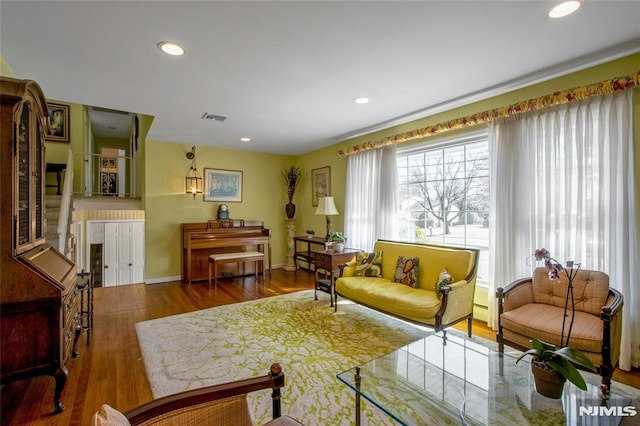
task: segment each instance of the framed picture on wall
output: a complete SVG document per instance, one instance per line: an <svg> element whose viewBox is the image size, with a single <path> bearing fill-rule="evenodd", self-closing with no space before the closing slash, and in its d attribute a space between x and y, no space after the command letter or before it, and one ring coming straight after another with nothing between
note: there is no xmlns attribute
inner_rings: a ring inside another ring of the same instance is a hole
<svg viewBox="0 0 640 426"><path fill-rule="evenodd" d="M331 195L331 179L330 166L320 168L316 169L312 169L311 173L312 198L312 206L317 207L318 205L318 199L321 197L326 197Z"/></svg>
<svg viewBox="0 0 640 426"><path fill-rule="evenodd" d="M55 142L68 143L70 142L69 135L69 107L68 105L52 103L47 103L47 107L49 114L50 132L45 138L47 142Z"/></svg>
<svg viewBox="0 0 640 426"><path fill-rule="evenodd" d="M218 169L204 168L204 201L242 202L242 185L243 175L242 171L224 170Z"/></svg>

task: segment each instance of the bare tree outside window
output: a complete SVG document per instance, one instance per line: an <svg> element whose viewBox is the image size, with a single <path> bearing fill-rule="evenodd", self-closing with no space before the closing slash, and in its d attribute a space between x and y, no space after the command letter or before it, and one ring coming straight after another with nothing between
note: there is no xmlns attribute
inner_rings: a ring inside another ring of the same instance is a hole
<svg viewBox="0 0 640 426"><path fill-rule="evenodd" d="M401 239L408 241L423 242L438 244L475 247L487 253L481 261L488 261L489 227L489 173L488 142L486 136L480 140L476 138L469 142L411 152L397 155L397 163L399 186Z"/></svg>

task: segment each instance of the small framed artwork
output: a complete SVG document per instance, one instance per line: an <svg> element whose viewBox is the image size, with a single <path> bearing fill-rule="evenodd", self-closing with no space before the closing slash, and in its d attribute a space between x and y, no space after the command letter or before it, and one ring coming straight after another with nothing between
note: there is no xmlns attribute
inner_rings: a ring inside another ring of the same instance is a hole
<svg viewBox="0 0 640 426"><path fill-rule="evenodd" d="M49 114L50 132L45 139L49 142L55 142L68 143L70 142L69 135L69 107L68 105L52 103L47 103L47 107Z"/></svg>
<svg viewBox="0 0 640 426"><path fill-rule="evenodd" d="M326 197L331 195L331 181L330 166L320 168L316 169L312 169L311 173L312 183L312 206L318 206L318 199L322 197Z"/></svg>
<svg viewBox="0 0 640 426"><path fill-rule="evenodd" d="M204 201L242 202L242 189L243 171L238 171L204 168Z"/></svg>
<svg viewBox="0 0 640 426"><path fill-rule="evenodd" d="M114 157L101 157L102 159L102 168L105 169L107 168L114 169L116 168L116 158Z"/></svg>

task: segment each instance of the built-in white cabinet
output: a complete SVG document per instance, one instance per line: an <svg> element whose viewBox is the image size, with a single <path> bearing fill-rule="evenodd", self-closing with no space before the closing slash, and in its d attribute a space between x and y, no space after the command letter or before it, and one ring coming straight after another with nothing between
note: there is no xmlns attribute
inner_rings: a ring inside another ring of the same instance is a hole
<svg viewBox="0 0 640 426"><path fill-rule="evenodd" d="M144 244L145 234L143 220L136 221L88 221L88 243L93 246L101 245L101 250L96 252L101 254L101 280L104 287L144 282L145 248Z"/></svg>

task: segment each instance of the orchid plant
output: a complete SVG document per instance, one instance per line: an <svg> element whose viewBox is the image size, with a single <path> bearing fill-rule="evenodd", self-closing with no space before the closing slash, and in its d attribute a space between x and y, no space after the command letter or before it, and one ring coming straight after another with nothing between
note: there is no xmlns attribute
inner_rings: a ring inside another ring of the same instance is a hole
<svg viewBox="0 0 640 426"><path fill-rule="evenodd" d="M543 247L539 249L535 250L534 256L537 261L543 261L545 266L549 270L548 275L550 280L555 280L559 279L560 274L564 273L568 280L568 286L567 293L565 298L564 315L566 318L569 305L569 299L571 299L571 318L565 342L564 339L565 325L566 321L563 321L561 336L560 347L564 347L569 345L569 341L575 317L574 302L573 281L577 274L581 265L580 263L576 263L572 260L566 261L564 266L558 261L551 256L549 251Z"/></svg>

